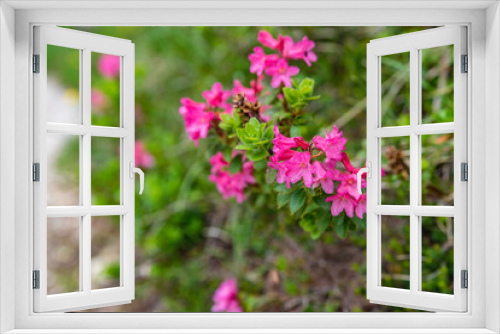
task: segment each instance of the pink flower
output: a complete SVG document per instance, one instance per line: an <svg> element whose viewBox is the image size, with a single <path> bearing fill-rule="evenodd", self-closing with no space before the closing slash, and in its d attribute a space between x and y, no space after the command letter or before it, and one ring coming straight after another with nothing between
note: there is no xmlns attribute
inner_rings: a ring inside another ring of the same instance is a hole
<svg viewBox="0 0 500 334"><path fill-rule="evenodd" d="M98 69L101 74L105 77L109 78L113 78L119 76L120 72L120 57L118 56L103 54L100 58L98 62Z"/></svg>
<svg viewBox="0 0 500 334"><path fill-rule="evenodd" d="M277 61L277 62L266 69L266 74L272 76L271 85L274 88L278 88L282 84L287 87L291 87L291 76L297 75L299 72L299 68L294 66L288 66L286 59L282 58Z"/></svg>
<svg viewBox="0 0 500 334"><path fill-rule="evenodd" d="M231 175L227 169L229 163L224 158L221 152L219 152L210 159L210 163L212 164L211 175L209 176L209 180L215 183L218 190L223 196L224 200L234 196L238 203L242 203L246 198L243 190L250 184L255 184L255 179L253 175L253 163L249 161L244 163L241 171ZM243 160L245 159L243 155Z"/></svg>
<svg viewBox="0 0 500 334"><path fill-rule="evenodd" d="M347 139L342 137L343 133L338 130L336 126L334 126L330 134L325 130L326 135L325 138L318 136L313 137L313 142L316 148L324 151L328 160L338 161L342 160L342 151L345 150L345 146Z"/></svg>
<svg viewBox="0 0 500 334"><path fill-rule="evenodd" d="M203 98L207 101L208 105L213 107L225 109L228 104L227 100L231 94L231 91L224 91L221 83L215 82L212 86L211 90L204 91L202 94Z"/></svg>
<svg viewBox="0 0 500 334"><path fill-rule="evenodd" d="M254 88L247 88L241 84L239 80L234 80L233 85L232 95L235 96L242 92L248 100L253 103L257 102L256 101L256 92Z"/></svg>
<svg viewBox="0 0 500 334"><path fill-rule="evenodd" d="M139 140L135 142L135 166L138 167L151 168L154 164L155 160L153 156L147 150L145 147L143 142Z"/></svg>
<svg viewBox="0 0 500 334"><path fill-rule="evenodd" d="M243 312L243 310L239 304L237 293L238 293L236 280L233 277L221 283L221 284L217 289L214 294L213 298L214 304L212 308L212 312Z"/></svg>
<svg viewBox="0 0 500 334"><path fill-rule="evenodd" d="M338 216L343 210L348 217L352 218L353 216L354 209L356 205L356 201L347 194L335 194L337 195L330 196L326 198L326 202L332 202L331 210L332 216Z"/></svg>
<svg viewBox="0 0 500 334"><path fill-rule="evenodd" d="M257 39L260 43L269 48L274 49L278 48L279 42L278 40L274 39L270 33L268 31L262 30L263 31L259 31Z"/></svg>
<svg viewBox="0 0 500 334"><path fill-rule="evenodd" d="M325 170L319 161L315 161L313 164L313 170L315 174L314 181L312 188L316 188L319 185L321 185L324 192L328 194L332 194L334 189L334 185L332 176L333 176L331 171L329 170Z"/></svg>
<svg viewBox="0 0 500 334"><path fill-rule="evenodd" d="M182 105L179 110L179 113L183 116L185 123L186 130L191 140L195 141L197 147L199 138L206 138L209 130L211 126L210 124L215 115L213 112L205 112L206 105L202 103L198 103L187 98L183 98L181 101Z"/></svg>
<svg viewBox="0 0 500 334"><path fill-rule="evenodd" d="M93 88L91 91L91 106L98 109L103 107L106 103L106 97L102 92L102 91L96 88Z"/></svg>
<svg viewBox="0 0 500 334"><path fill-rule="evenodd" d="M265 69L269 66L273 65L278 59L278 55L273 54L269 55L266 55L261 47L254 47L254 53L250 54L248 57L251 62L250 71L251 73L255 73L259 76L261 76Z"/></svg>
<svg viewBox="0 0 500 334"><path fill-rule="evenodd" d="M214 173L220 170L225 167L229 166L229 164L224 158L222 152L219 152L215 154L215 155L211 157L209 161L212 166L211 171L213 173Z"/></svg>
<svg viewBox="0 0 500 334"><path fill-rule="evenodd" d="M357 175L355 174L343 174L343 179L337 188L337 193L342 194L348 194L353 198L357 200L358 198L359 200L360 195L357 189ZM362 188L366 188L366 182L363 178L362 181Z"/></svg>
<svg viewBox="0 0 500 334"><path fill-rule="evenodd" d="M367 199L366 194L362 194L359 198L356 205L355 212L357 217L361 219L363 219L363 214L367 212Z"/></svg>
<svg viewBox="0 0 500 334"><path fill-rule="evenodd" d="M311 187L313 183L313 167L310 163L311 156L309 152L299 152L292 157L292 158L285 162L287 170L286 172L286 176L291 183L295 183L302 179L306 187Z"/></svg>
<svg viewBox="0 0 500 334"><path fill-rule="evenodd" d="M316 54L311 50L314 48L315 44L313 41L309 40L307 36L304 36L302 40L293 46L289 52L289 57L293 59L298 59L302 58L308 66L311 66L311 62L316 62L317 58Z"/></svg>

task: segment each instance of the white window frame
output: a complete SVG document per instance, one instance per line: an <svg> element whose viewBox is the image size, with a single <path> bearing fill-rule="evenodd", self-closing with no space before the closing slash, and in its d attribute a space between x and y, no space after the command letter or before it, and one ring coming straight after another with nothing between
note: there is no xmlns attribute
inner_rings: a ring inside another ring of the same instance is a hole
<svg viewBox="0 0 500 334"><path fill-rule="evenodd" d="M500 227L500 176L497 169L500 164L500 137L498 129L500 122L500 12L497 1L369 1L338 1L324 2L286 1L221 3L216 1L199 2L153 1L131 2L95 1L56 2L42 1L5 1L0 4L0 150L0 292L0 331L16 333L75 333L84 328L86 333L126 332L131 333L250 333L290 333L417 333L449 333L500 333ZM64 26L93 25L315 25L394 25L429 26L459 24L469 26L469 62L468 131L469 173L468 233L470 240L468 247L469 288L467 292L469 306L467 313L411 313L389 314L358 313L285 314L279 313L257 314L33 314L33 292L31 288L33 207L31 173L32 141L31 64L32 27L37 24L51 24Z"/></svg>
<svg viewBox="0 0 500 334"><path fill-rule="evenodd" d="M463 312L467 310L467 290L461 287L461 270L467 270L467 188L468 182L462 181L460 173L461 163L467 163L466 117L467 113L467 78L470 73L462 73L461 56L467 54L466 26L451 25L407 34L399 35L373 40L367 45L367 164L372 169L367 178L367 264L367 298L373 303L397 306L408 306L422 310ZM454 62L453 73L454 122L445 123L422 124L422 50L448 45L452 45ZM434 293L422 290L422 232L421 220L423 216L434 217L453 217L453 268L448 268L454 272L453 294ZM421 168L422 150L421 135L444 134L454 133L454 206L422 205L422 191ZM409 53L409 77L410 90L409 113L410 124L403 126L384 126L384 112L382 108L381 75L382 69L381 60L383 56L405 53ZM382 266L382 216L406 216L409 224L409 289L400 289L382 286L381 282ZM395 138L403 136L409 139L410 176L409 201L406 205L385 205L381 200L381 172L374 172L381 170L382 138Z"/></svg>
<svg viewBox="0 0 500 334"><path fill-rule="evenodd" d="M72 311L128 303L134 299L135 283L135 232L134 179L131 178L134 159L135 128L134 85L135 66L134 57L134 44L127 40L56 27L36 26L34 30L34 53L39 56L39 73L33 74L34 94L33 118L34 130L34 162L39 163L39 181L33 184L34 216L34 270L39 270L39 288L34 290L34 312ZM47 44L78 50L80 63L79 92L79 124L47 122ZM80 252L79 271L79 290L76 292L47 295L47 231L48 219L53 217L76 217L79 221L79 248ZM80 147L79 169L80 173L79 192L79 204L75 206L47 206L47 169L46 136L53 133L78 136ZM119 125L115 127L91 125L91 52L114 55L120 57L120 106L117 114ZM114 216L120 216L119 240L120 247L119 251L120 275L119 286L93 290L91 286L91 224L93 216ZM119 140L120 186L120 203L116 205L91 205L91 152L92 138L115 138Z"/></svg>

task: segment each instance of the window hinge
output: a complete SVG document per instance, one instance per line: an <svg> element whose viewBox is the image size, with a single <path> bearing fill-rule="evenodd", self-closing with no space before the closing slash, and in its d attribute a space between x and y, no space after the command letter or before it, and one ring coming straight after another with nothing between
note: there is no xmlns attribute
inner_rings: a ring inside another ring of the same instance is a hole
<svg viewBox="0 0 500 334"><path fill-rule="evenodd" d="M33 289L40 289L40 271L38 270L34 270L33 273L33 278L32 276L33 282L33 286L32 284Z"/></svg>
<svg viewBox="0 0 500 334"><path fill-rule="evenodd" d="M33 73L40 73L40 55L36 54L34 54L33 57Z"/></svg>
<svg viewBox="0 0 500 334"><path fill-rule="evenodd" d="M466 270L461 270L461 288L463 289L467 289L468 287L468 271Z"/></svg>
<svg viewBox="0 0 500 334"><path fill-rule="evenodd" d="M461 181L468 181L468 164L466 163L461 163Z"/></svg>
<svg viewBox="0 0 500 334"><path fill-rule="evenodd" d="M40 163L34 163L33 166L33 181L35 182L39 182L40 180Z"/></svg>
<svg viewBox="0 0 500 334"><path fill-rule="evenodd" d="M461 73L468 73L468 55L463 54L462 56L461 54Z"/></svg>

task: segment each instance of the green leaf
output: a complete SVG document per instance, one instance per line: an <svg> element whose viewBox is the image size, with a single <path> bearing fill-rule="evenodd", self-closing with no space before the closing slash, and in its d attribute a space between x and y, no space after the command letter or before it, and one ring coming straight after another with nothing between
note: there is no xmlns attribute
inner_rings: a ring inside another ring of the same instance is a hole
<svg viewBox="0 0 500 334"><path fill-rule="evenodd" d="M249 160L254 161L259 161L266 158L268 154L268 152L264 150L260 149L257 150L249 151L248 150L246 154Z"/></svg>
<svg viewBox="0 0 500 334"><path fill-rule="evenodd" d="M258 132L256 128L252 123L253 122L248 122L245 126L245 133L247 137L257 137L258 133ZM253 117L251 120L254 119Z"/></svg>
<svg viewBox="0 0 500 334"><path fill-rule="evenodd" d="M267 167L267 162L266 160L262 160L260 161L254 162L253 165L256 170L262 170L267 168L268 166Z"/></svg>
<svg viewBox="0 0 500 334"><path fill-rule="evenodd" d="M287 119L292 117L292 114L288 112L283 111L279 111L273 114L273 116L279 120Z"/></svg>
<svg viewBox="0 0 500 334"><path fill-rule="evenodd" d="M277 196L277 204L278 208L281 208L287 205L290 201L292 195L290 194L279 193Z"/></svg>
<svg viewBox="0 0 500 334"><path fill-rule="evenodd" d="M283 89L283 91L284 95L287 102L287 103L291 105L299 101L299 92L296 90L292 88L287 87Z"/></svg>
<svg viewBox="0 0 500 334"><path fill-rule="evenodd" d="M256 146L252 145L244 144L240 144L242 145L238 145L234 148L237 150L252 150L256 149Z"/></svg>
<svg viewBox="0 0 500 334"><path fill-rule="evenodd" d="M230 164L229 166L229 170L230 174L234 174L240 171L241 171L243 165L242 156L243 155L239 154L232 159Z"/></svg>
<svg viewBox="0 0 500 334"><path fill-rule="evenodd" d="M314 87L314 80L309 78L306 78L300 83L299 88L300 94L306 96L312 94Z"/></svg>
<svg viewBox="0 0 500 334"><path fill-rule="evenodd" d="M265 138L265 139L270 141L275 138L274 137L273 127L272 126L268 126L264 133L263 138Z"/></svg>
<svg viewBox="0 0 500 334"><path fill-rule="evenodd" d="M250 118L249 123L247 123L254 127L255 129L259 128L261 124L260 123L256 118Z"/></svg>
<svg viewBox="0 0 500 334"><path fill-rule="evenodd" d="M293 125L292 127L291 125L290 132L290 136L293 137L297 137L301 136L301 127L299 126Z"/></svg>
<svg viewBox="0 0 500 334"><path fill-rule="evenodd" d="M313 231L315 229L314 222L314 217L311 215L306 215L300 220L299 225L305 230L303 231L309 232Z"/></svg>
<svg viewBox="0 0 500 334"><path fill-rule="evenodd" d="M242 128L235 129L239 139L245 144L252 144L252 141L248 140L247 137L245 130Z"/></svg>
<svg viewBox="0 0 500 334"><path fill-rule="evenodd" d="M329 212L330 212L331 208L331 204L330 202L326 202L326 198L331 195L326 194L323 194L313 197L313 200L321 209L326 210Z"/></svg>
<svg viewBox="0 0 500 334"><path fill-rule="evenodd" d="M298 191L293 192L290 203L290 210L292 214L294 214L302 208L305 203L306 199L307 196L305 191L302 187L296 190Z"/></svg>
<svg viewBox="0 0 500 334"><path fill-rule="evenodd" d="M315 229L311 234L312 239L318 239L326 229L327 229L331 222L332 218L331 214L327 213L323 213L318 217Z"/></svg>
<svg viewBox="0 0 500 334"><path fill-rule="evenodd" d="M287 183L277 183L277 181L274 185L274 190L279 193L286 192L288 190L286 184Z"/></svg>
<svg viewBox="0 0 500 334"><path fill-rule="evenodd" d="M344 221L345 214L343 213L340 214L340 215L335 218L334 217L335 226L335 230L338 236L343 239L347 236L348 228L348 223L347 225Z"/></svg>
<svg viewBox="0 0 500 334"><path fill-rule="evenodd" d="M277 170L269 168L266 174L266 182L270 184L274 182L276 179L277 174Z"/></svg>
<svg viewBox="0 0 500 334"><path fill-rule="evenodd" d="M320 95L315 95L317 96L313 96L305 98L306 101L311 101L316 100L320 98Z"/></svg>
<svg viewBox="0 0 500 334"><path fill-rule="evenodd" d="M231 147L227 147L223 149L222 153L225 160L228 161L228 162L232 160L232 157L233 151Z"/></svg>

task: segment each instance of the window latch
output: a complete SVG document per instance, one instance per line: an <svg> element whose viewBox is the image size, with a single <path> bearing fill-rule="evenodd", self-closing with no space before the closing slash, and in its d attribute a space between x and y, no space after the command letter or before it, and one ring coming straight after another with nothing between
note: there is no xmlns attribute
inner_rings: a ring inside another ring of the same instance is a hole
<svg viewBox="0 0 500 334"><path fill-rule="evenodd" d="M367 174L367 178L371 178L371 162L367 162L367 167L362 168L358 170L357 175L357 187L359 194L362 194L362 189L361 191L362 185L362 174L366 173Z"/></svg>
<svg viewBox="0 0 500 334"><path fill-rule="evenodd" d="M129 177L132 179L134 179L134 173L135 173L139 174L140 180L140 190L139 194L142 195L144 188L144 173L140 168L134 167L134 163L131 161L129 164Z"/></svg>

